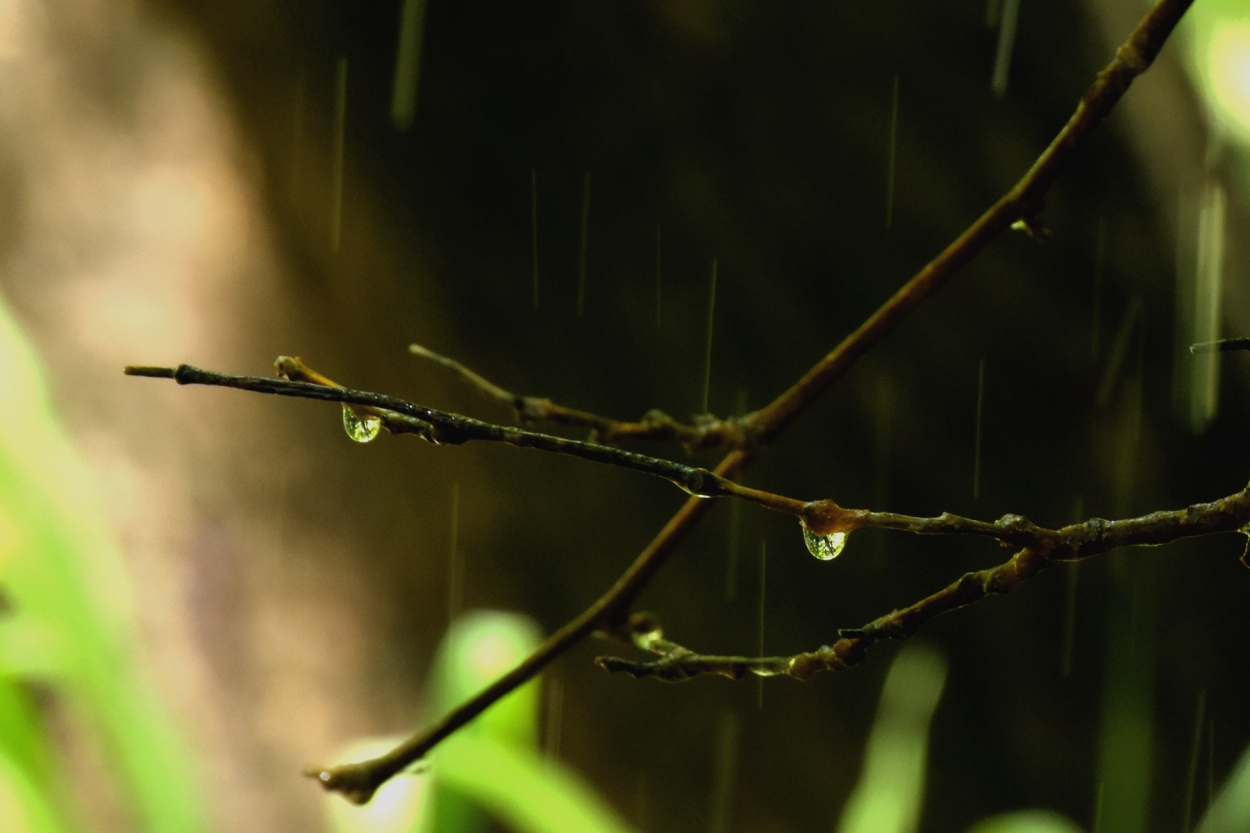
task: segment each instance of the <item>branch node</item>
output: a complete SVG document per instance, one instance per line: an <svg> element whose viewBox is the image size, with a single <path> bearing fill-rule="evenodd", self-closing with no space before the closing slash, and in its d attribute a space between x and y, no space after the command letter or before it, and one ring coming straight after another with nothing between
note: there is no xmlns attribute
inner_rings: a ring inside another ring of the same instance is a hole
<svg viewBox="0 0 1250 833"><path fill-rule="evenodd" d="M811 532L818 535L830 535L836 533L849 533L871 522L871 513L865 510L845 509L832 500L826 499L809 502L803 505L800 516L803 525Z"/></svg>
<svg viewBox="0 0 1250 833"><path fill-rule="evenodd" d="M379 787L389 775L379 780L376 770L361 764L348 764L330 768L311 767L305 770L304 775L315 780L328 792L337 792L350 802L357 805L363 805L369 802Z"/></svg>
<svg viewBox="0 0 1250 833"><path fill-rule="evenodd" d="M1119 46L1116 53L1116 58L1135 75L1140 75L1148 69L1150 62L1139 50L1134 40L1130 39Z"/></svg>

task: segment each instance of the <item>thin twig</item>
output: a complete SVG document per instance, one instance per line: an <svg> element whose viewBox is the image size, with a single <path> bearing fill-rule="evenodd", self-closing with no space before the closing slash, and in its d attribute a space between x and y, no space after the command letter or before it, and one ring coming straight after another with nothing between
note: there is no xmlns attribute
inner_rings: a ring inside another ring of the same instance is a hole
<svg viewBox="0 0 1250 833"><path fill-rule="evenodd" d="M391 434L415 434L437 446L457 445L476 440L536 449L641 472L667 481L699 498L736 498L770 510L792 515L817 534L848 533L861 528L891 529L924 535L952 534L988 537L1004 543L1021 544L1036 540L1044 531L1020 515L1006 515L992 523L946 513L930 518L841 507L830 499L807 501L743 485L707 469L611 447L503 426L372 392L352 390L328 379L296 358L281 356L274 364L286 379L219 373L183 364L177 367L134 366L125 368L126 375L173 379L180 384L220 386L247 391L343 403L377 417Z"/></svg>
<svg viewBox="0 0 1250 833"><path fill-rule="evenodd" d="M1222 352L1241 350L1250 350L1250 338L1240 337L1192 344L1189 349L1191 353Z"/></svg>
<svg viewBox="0 0 1250 833"><path fill-rule="evenodd" d="M564 406L544 397L515 394L490 381L457 360L447 357L414 343L409 345L409 353L439 365L490 399L513 409L519 422L528 425L545 423L589 428L593 442L608 444L632 440L648 439L680 443L688 452L706 448L741 448L748 440L737 419L722 419L706 414L700 416L694 425L687 425L656 409L649 411L638 421L623 421Z"/></svg>
<svg viewBox="0 0 1250 833"><path fill-rule="evenodd" d="M1019 221L1035 236L1041 235L1040 220L1045 194L1081 145L1118 102L1135 77L1146 71L1193 0L1161 0L1142 20L1084 94L1073 116L1023 177L1012 188L843 341L768 406L743 418L744 429L763 444L818 398L838 378L927 297L940 288L993 239Z"/></svg>
<svg viewBox="0 0 1250 833"><path fill-rule="evenodd" d="M818 673L844 670L864 660L868 648L881 639L907 639L936 616L968 605L992 595L1003 595L1016 589L1054 562L1081 560L1119 548L1137 545L1157 545L1195 536L1242 531L1250 521L1250 486L1213 502L1192 505L1178 510L1152 513L1139 517L1112 521L1096 518L1054 530L1033 526L1028 536L1034 539L1005 562L989 569L967 573L941 590L906 607L884 615L862 627L841 630L835 644L789 657L757 657L702 655L663 638L657 625L647 622L645 634L632 636L634 643L661 656L657 660L641 661L612 657L598 657L595 662L606 670L675 683L702 675L717 675L737 679L750 674L758 676L788 676L805 681Z"/></svg>
<svg viewBox="0 0 1250 833"><path fill-rule="evenodd" d="M1021 181L981 219L911 280L898 293L791 388L749 422L760 444L777 434L875 343L1016 219L1037 217L1044 192L1077 147L1087 139L1094 124L1107 114L1135 76L1147 68L1193 0L1160 0L1119 49L1115 58L1088 89L1072 118ZM609 591L581 615L547 639L533 655L499 681L449 713L442 721L414 736L381 758L335 767L308 771L328 790L339 791L354 801L367 801L380 784L420 758L457 727L470 721L500 698L541 671L548 662L600 625L613 626L712 503L692 498L668 522ZM756 442L731 451L714 470L719 476L731 478L752 459ZM1025 194L1031 198L1026 211Z"/></svg>
<svg viewBox="0 0 1250 833"><path fill-rule="evenodd" d="M1094 125L1109 112L1135 76L1147 68L1193 0L1160 0L1119 49L1115 58L1087 90L1074 115L1021 181L1003 198L790 389L762 411L746 419L759 444L772 438L820 395L864 353L995 237L1017 220L1038 218L1044 193L1075 150L1089 136ZM335 767L308 771L328 790L339 791L354 801L367 801L380 784L420 758L451 731L477 716L500 698L535 675L551 660L600 625L612 626L711 504L692 499L670 520L612 588L590 608L543 643L536 653L499 681L452 711L438 724L417 734L381 758ZM751 460L756 442L731 451L714 470L721 477L731 478Z"/></svg>
<svg viewBox="0 0 1250 833"><path fill-rule="evenodd" d="M1017 222L1035 236L1044 233L1040 220L1044 195L1074 153L1118 101L1134 78L1147 69L1193 0L1160 0L1118 49L1115 59L1102 71L1084 95L1073 116L1021 180L1011 190L812 369L768 406L748 416L740 425L751 435L723 459L712 474L725 480L737 476L761 444L773 438L921 302L950 279L994 238ZM675 550L677 544L711 506L711 501L689 499L608 591L580 615L550 636L533 654L493 684L448 713L444 718L378 758L331 768L311 768L307 774L356 803L366 802L383 782L420 760L431 748L513 690L538 674L549 662L595 630L618 630L628 607ZM912 632L926 619L994 592L1004 592L1047 565L1050 557L1027 546L1003 566L967 575L937 594L883 618L796 663L789 673L797 677L857 662L871 639ZM376 403L361 392L348 391L319 397L369 406ZM176 375L177 371L148 373L152 368L135 368L135 375ZM813 518L829 520L823 513L812 509Z"/></svg>
<svg viewBox="0 0 1250 833"><path fill-rule="evenodd" d="M388 431L395 434L413 433L436 445L457 445L472 441L496 442L550 452L633 470L669 481L689 494L701 498L732 497L798 517L804 516L806 502L765 491L746 487L705 468L687 465L614 447L504 426L380 394L343 387L304 365L299 359L283 356L275 364L286 379L221 373L184 364L176 367L128 366L124 372L128 375L172 379L182 385L210 385L261 393L336 402L356 407L379 419Z"/></svg>

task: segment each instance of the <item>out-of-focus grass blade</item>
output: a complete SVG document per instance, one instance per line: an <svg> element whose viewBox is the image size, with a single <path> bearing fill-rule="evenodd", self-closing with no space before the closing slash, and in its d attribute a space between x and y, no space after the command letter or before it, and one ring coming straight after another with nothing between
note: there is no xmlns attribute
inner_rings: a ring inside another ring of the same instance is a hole
<svg viewBox="0 0 1250 833"><path fill-rule="evenodd" d="M4 406L0 410L0 584L7 607L0 615L0 710L8 789L38 789L51 807L64 803L54 767L40 764L49 746L33 709L23 705L23 683L36 676L67 704L72 727L100 747L110 774L114 775L137 830L195 832L205 829L189 756L141 678L133 660L132 633L123 597L128 590L109 530L94 507L84 471L52 410L34 353L11 320L0 297L0 375L4 390Z"/></svg>
<svg viewBox="0 0 1250 833"><path fill-rule="evenodd" d="M487 735L466 735L448 743L437 758L437 777L448 789L470 797L517 833L630 833L631 828L597 796L591 787L567 768L544 759L535 749L522 747Z"/></svg>
<svg viewBox="0 0 1250 833"><path fill-rule="evenodd" d="M1232 773L1220 790L1194 833L1242 833L1250 828L1250 746L1247 746Z"/></svg>
<svg viewBox="0 0 1250 833"><path fill-rule="evenodd" d="M423 772L401 776L384 785L365 808L352 806L329 796L335 829L344 833L462 833L485 828L490 817L521 833L630 833L631 829L580 777L557 761L545 758L538 747L539 685L536 679L513 692L437 747ZM430 712L442 714L480 691L533 651L541 641L539 626L526 616L498 611L472 611L457 618L445 636L432 666ZM381 753L399 741L395 739L355 745L344 752L343 760L362 760Z"/></svg>
<svg viewBox="0 0 1250 833"><path fill-rule="evenodd" d="M924 792L929 726L943 688L946 670L945 661L927 648L909 645L902 650L890 669L883 690L878 715L870 736L859 781L844 809L838 828L839 833L911 833L917 829Z"/></svg>
<svg viewBox="0 0 1250 833"><path fill-rule="evenodd" d="M0 829L8 833L65 833L68 829L62 823L53 809L51 798L36 780L32 778L30 770L8 755L6 747L0 747Z"/></svg>

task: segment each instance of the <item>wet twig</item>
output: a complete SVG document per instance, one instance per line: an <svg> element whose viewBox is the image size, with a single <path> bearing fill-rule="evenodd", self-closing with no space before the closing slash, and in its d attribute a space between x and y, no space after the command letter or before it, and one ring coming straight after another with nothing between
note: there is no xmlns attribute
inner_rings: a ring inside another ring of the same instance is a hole
<svg viewBox="0 0 1250 833"><path fill-rule="evenodd" d="M775 436L923 300L942 285L998 235L1020 218L1036 223L1046 191L1077 148L1086 141L1097 123L1109 113L1134 78L1148 67L1193 0L1161 0L1138 25L1084 95L1073 116L1022 179L1009 192L813 368L769 406L744 420L756 443L731 451L714 470L720 477L733 478L750 462L755 447ZM308 772L328 790L337 791L355 801L367 801L379 785L420 758L455 729L473 719L500 698L538 673L548 662L599 627L609 627L620 621L624 612L712 504L692 498L674 515L619 579L601 598L553 635L525 662L434 724L380 758Z"/></svg>
<svg viewBox="0 0 1250 833"><path fill-rule="evenodd" d="M737 443L710 474L730 481L749 463L758 447L772 439L934 291L941 287L998 235L1017 224L1035 237L1046 234L1041 219L1044 196L1052 183L1139 73L1146 71L1193 0L1160 0L1129 36L1083 96L1073 116L1019 182L855 330L772 403L735 423L746 439ZM801 678L857 663L872 641L909 635L932 617L996 593L1009 592L1055 560L1078 558L1130 543L1162 543L1175 537L1238 528L1233 521L1246 522L1244 493L1225 499L1227 509L1192 515L1195 508L1086 528L1090 540L1058 546L1047 531L1008 516L1003 526L945 516L929 520L834 509L830 503L804 504L802 518L825 533L838 524L866 525L865 518L877 518L877 525L914 531L956 532L961 525L974 534L989 534L992 527L1022 549L1000 567L967 574L938 593L854 631L848 631L832 646L786 659L788 675ZM537 674L553 659L597 630L618 633L628 621L627 609L713 502L692 498L671 518L613 586L581 614L551 635L532 655L487 688L384 755L361 762L307 771L325 787L359 803L367 802L382 783L417 762L438 743ZM259 380L253 390L326 399L386 410L418 422L413 429L432 441L465 436L460 432L468 423L445 421L428 408L409 413L391 406L400 401L365 393L308 385L300 395L290 386L302 383ZM703 657L704 663L730 672L742 664L747 674L767 671L760 660ZM135 368L135 374L176 377L184 368ZM652 648L671 648L659 634L649 643ZM670 653L688 663L693 655L674 649ZM1135 540L1115 538L1135 529Z"/></svg>
<svg viewBox="0 0 1250 833"><path fill-rule="evenodd" d="M174 367L130 366L125 368L126 375L172 379L182 385L211 385L261 393L338 402L379 419L384 427L392 434L414 434L436 445L457 445L473 441L497 442L524 448L536 449L633 470L669 481L691 495L702 498L732 497L798 517L804 514L805 502L773 493L743 486L710 470L592 442L581 441L505 426L375 393L350 389L331 381L296 358L280 356L274 364L283 378L229 374L206 370L185 364ZM826 510L825 516L837 510Z"/></svg>
<svg viewBox="0 0 1250 833"><path fill-rule="evenodd" d="M1025 175L1002 197L836 347L768 406L743 418L743 429L759 443L766 442L813 402L920 303L947 282L993 239L1019 222L1035 237L1042 236L1041 217L1046 192L1101 120L1108 115L1135 78L1147 70L1193 0L1160 0L1119 47L1113 60L1099 72L1095 81L1086 91L1071 118L1034 163Z"/></svg>
<svg viewBox="0 0 1250 833"><path fill-rule="evenodd" d="M680 443L687 452L707 448L742 448L751 441L738 419L722 419L707 414L699 416L693 425L681 423L660 410L650 410L638 421L622 421L558 404L547 398L514 394L491 382L458 361L434 352L418 344L410 344L408 352L438 365L453 374L488 398L512 409L520 423L526 425L546 424L563 425L590 429L592 442L610 444L633 440L648 439Z"/></svg>
<svg viewBox="0 0 1250 833"><path fill-rule="evenodd" d="M862 528L890 529L924 535L951 534L989 537L1008 545L1031 542L1044 531L1020 515L1007 515L991 523L946 513L930 518L842 507L830 499L808 501L745 486L712 471L622 449L504 426L376 393L345 388L293 357L280 356L274 364L281 378L220 373L186 365L174 367L132 366L125 368L126 375L171 379L183 385L210 385L261 393L342 403L377 418L391 434L414 434L436 446L457 445L472 441L495 442L556 453L640 472L669 482L699 498L734 498L800 519L808 529L818 534L849 533Z"/></svg>
<svg viewBox="0 0 1250 833"><path fill-rule="evenodd" d="M1189 349L1192 354L1211 352L1228 352L1240 350L1250 350L1250 338L1239 337L1225 339L1209 342L1204 342L1192 344Z"/></svg>
<svg viewBox="0 0 1250 833"><path fill-rule="evenodd" d="M1250 485L1241 491L1212 502L1192 505L1176 511L1157 512L1134 518L1110 521L1098 518L1052 530L1033 526L1022 533L1031 541L1005 562L991 568L967 573L939 591L908 606L885 615L861 627L839 630L837 642L816 650L787 657L706 656L664 639L655 623L636 624L632 640L641 648L660 655L659 659L643 661L601 656L595 662L605 670L671 682L683 681L699 675L717 675L736 679L746 676L788 676L804 681L819 673L844 670L864 660L868 648L880 640L909 638L934 617L991 596L1008 594L1055 562L1077 561L1115 549L1138 545L1157 545L1195 536L1226 532L1243 532L1250 519Z"/></svg>

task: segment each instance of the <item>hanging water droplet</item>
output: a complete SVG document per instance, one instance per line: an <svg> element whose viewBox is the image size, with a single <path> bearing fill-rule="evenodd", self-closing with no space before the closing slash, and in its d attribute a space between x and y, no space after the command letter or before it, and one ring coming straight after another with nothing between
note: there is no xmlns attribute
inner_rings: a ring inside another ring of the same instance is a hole
<svg viewBox="0 0 1250 833"><path fill-rule="evenodd" d="M840 555L844 548L848 534L842 531L825 534L817 533L808 528L807 524L800 522L805 544L808 550L815 558L824 561L829 561Z"/></svg>
<svg viewBox="0 0 1250 833"><path fill-rule="evenodd" d="M342 407L343 413L343 423L346 434L354 441L362 443L370 442L378 436L381 428L381 417L365 412L359 412L344 402Z"/></svg>

